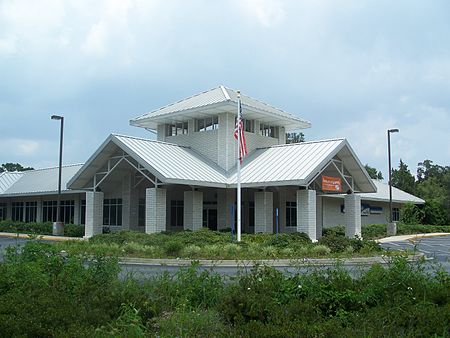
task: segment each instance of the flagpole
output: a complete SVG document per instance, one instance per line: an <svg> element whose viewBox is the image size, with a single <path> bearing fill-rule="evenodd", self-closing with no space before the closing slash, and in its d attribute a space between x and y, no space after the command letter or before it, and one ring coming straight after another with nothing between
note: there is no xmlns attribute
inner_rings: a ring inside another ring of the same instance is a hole
<svg viewBox="0 0 450 338"><path fill-rule="evenodd" d="M237 134L238 138L237 142L238 146L237 167L237 241L240 242L241 240L241 184L240 180L241 158L241 145L240 147L241 141L240 143L241 134L239 131ZM240 109L241 105L240 98L240 91L237 91L238 106L237 109L237 122L240 123L239 118L240 120Z"/></svg>

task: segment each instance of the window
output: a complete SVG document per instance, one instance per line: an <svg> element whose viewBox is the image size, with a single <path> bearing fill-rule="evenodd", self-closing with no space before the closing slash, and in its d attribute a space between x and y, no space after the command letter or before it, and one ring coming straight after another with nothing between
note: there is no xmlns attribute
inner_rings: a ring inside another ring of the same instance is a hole
<svg viewBox="0 0 450 338"><path fill-rule="evenodd" d="M56 221L57 205L57 201L43 201L42 208L42 218L43 222L52 222Z"/></svg>
<svg viewBox="0 0 450 338"><path fill-rule="evenodd" d="M86 214L86 200L81 200L80 207L80 224L84 225L85 224Z"/></svg>
<svg viewBox="0 0 450 338"><path fill-rule="evenodd" d="M172 200L171 203L171 226L176 227L182 227L183 225L184 202L185 201L179 200Z"/></svg>
<svg viewBox="0 0 450 338"><path fill-rule="evenodd" d="M24 203L22 202L12 202L12 218L11 216L12 221L23 221L23 211Z"/></svg>
<svg viewBox="0 0 450 338"><path fill-rule="evenodd" d="M261 124L260 127L260 134L263 136L275 138L278 138L278 127L273 126L265 124Z"/></svg>
<svg viewBox="0 0 450 338"><path fill-rule="evenodd" d="M392 220L395 221L399 221L400 219L400 213L399 208L392 208Z"/></svg>
<svg viewBox="0 0 450 338"><path fill-rule="evenodd" d="M254 130L254 120L248 120L244 119L244 123L245 131L248 132L252 132L253 134Z"/></svg>
<svg viewBox="0 0 450 338"><path fill-rule="evenodd" d="M296 227L297 225L297 207L296 202L286 202L286 227Z"/></svg>
<svg viewBox="0 0 450 338"><path fill-rule="evenodd" d="M146 199L142 198L140 200L139 198L138 211L138 226L145 226L145 200Z"/></svg>
<svg viewBox="0 0 450 338"><path fill-rule="evenodd" d="M60 211L61 215L60 216L62 221L66 224L73 224L74 222L74 200L66 200L60 202Z"/></svg>
<svg viewBox="0 0 450 338"><path fill-rule="evenodd" d="M37 208L37 202L26 202L25 207L25 222L36 222Z"/></svg>
<svg viewBox="0 0 450 338"><path fill-rule="evenodd" d="M2 220L6 220L7 218L7 203L0 203L0 221Z"/></svg>
<svg viewBox="0 0 450 338"><path fill-rule="evenodd" d="M165 127L165 136L174 136L179 135L188 134L188 122L176 122L178 123L166 124Z"/></svg>
<svg viewBox="0 0 450 338"><path fill-rule="evenodd" d="M104 199L103 212L103 225L116 226L121 226L122 224L122 199Z"/></svg>
<svg viewBox="0 0 450 338"><path fill-rule="evenodd" d="M219 128L218 120L218 116L212 116L214 117L210 117L199 119L196 120L196 129L194 129L198 132L202 131L215 130Z"/></svg>

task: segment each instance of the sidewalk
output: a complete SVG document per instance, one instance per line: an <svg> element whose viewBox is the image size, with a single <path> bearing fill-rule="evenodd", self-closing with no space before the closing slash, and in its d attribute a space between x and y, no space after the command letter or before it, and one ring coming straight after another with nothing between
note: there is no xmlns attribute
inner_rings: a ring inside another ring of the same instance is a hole
<svg viewBox="0 0 450 338"><path fill-rule="evenodd" d="M84 240L84 238L78 237L55 236L51 235L38 235L34 234L14 233L0 232L0 237L18 238L25 239L35 238L34 237L41 239L39 240L52 241L59 241L78 240Z"/></svg>
<svg viewBox="0 0 450 338"><path fill-rule="evenodd" d="M396 242L408 240L410 241L414 241L423 238L433 237L444 236L449 236L450 234L450 233L426 233L422 234L418 234L404 235L394 236L383 238L376 240L379 243L383 243Z"/></svg>
<svg viewBox="0 0 450 338"><path fill-rule="evenodd" d="M252 267L258 265L263 265L275 267L302 267L321 266L325 267L330 266L335 266L337 263L346 266L371 265L376 263L383 264L388 264L394 257L381 255L382 256L368 257L342 258L325 258L321 259L317 258L288 259L258 260L217 260L195 259L155 259L124 257L119 257L119 264L124 265L153 266L181 267L186 266L191 266L194 262L203 267ZM426 258L422 252L417 254L408 256L407 260L411 262L420 260Z"/></svg>

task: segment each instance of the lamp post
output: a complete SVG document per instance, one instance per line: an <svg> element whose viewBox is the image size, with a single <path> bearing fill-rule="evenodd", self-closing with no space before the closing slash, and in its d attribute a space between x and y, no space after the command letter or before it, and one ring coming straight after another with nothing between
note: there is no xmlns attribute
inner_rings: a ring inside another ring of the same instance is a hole
<svg viewBox="0 0 450 338"><path fill-rule="evenodd" d="M395 133L399 132L399 129L388 129L387 131L388 145L388 161L389 169L388 167L389 191L389 223L387 229L387 234L388 236L392 236L396 235L397 230L396 227L396 222L393 222L392 205L392 186L391 177L392 171L391 158L390 133Z"/></svg>
<svg viewBox="0 0 450 338"><path fill-rule="evenodd" d="M51 118L53 120L60 120L60 140L59 159L59 163L58 184L58 188L57 207L56 222L53 223L53 235L64 235L64 223L61 219L60 204L61 206L61 188L62 166L62 162L63 140L64 118L65 117L57 115L52 115Z"/></svg>

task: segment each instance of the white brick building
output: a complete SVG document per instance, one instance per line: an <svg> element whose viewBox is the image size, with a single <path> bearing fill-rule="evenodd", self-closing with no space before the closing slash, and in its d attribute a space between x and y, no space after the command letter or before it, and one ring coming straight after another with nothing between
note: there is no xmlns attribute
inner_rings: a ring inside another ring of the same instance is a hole
<svg viewBox="0 0 450 338"><path fill-rule="evenodd" d="M63 215L65 222L86 224L86 237L101 233L105 226L113 230L133 230L151 232L182 229L197 230L203 226L213 229L233 228L236 208L236 169L237 145L233 135L237 108L237 93L232 90L221 86L130 120L131 125L152 130L157 133L157 141L121 135L110 135L84 165L63 167ZM385 184L371 180L345 138L286 145L286 132L310 127L309 122L247 96L242 96L242 105L245 121L245 133L249 155L243 159L241 174L242 196L242 222L244 232L306 232L313 240L321 236L322 228L340 224L345 225L348 237L360 234L362 224L387 222L387 198ZM20 173L0 173L0 219L10 218L16 220L33 221L54 220L57 170L53 168ZM424 203L416 197L394 188L394 211L404 202Z"/></svg>

